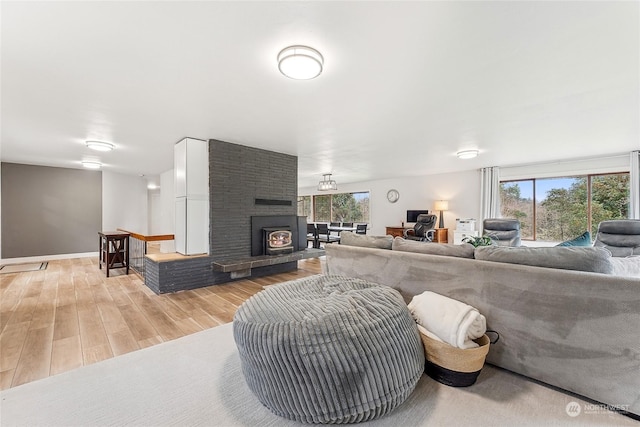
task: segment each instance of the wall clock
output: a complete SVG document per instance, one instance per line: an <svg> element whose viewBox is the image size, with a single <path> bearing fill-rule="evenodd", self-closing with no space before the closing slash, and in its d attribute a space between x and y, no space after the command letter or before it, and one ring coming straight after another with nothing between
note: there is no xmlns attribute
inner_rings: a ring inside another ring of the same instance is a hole
<svg viewBox="0 0 640 427"><path fill-rule="evenodd" d="M393 189L392 189L387 192L387 198L390 203L394 203L398 201L399 197L399 193L397 190Z"/></svg>

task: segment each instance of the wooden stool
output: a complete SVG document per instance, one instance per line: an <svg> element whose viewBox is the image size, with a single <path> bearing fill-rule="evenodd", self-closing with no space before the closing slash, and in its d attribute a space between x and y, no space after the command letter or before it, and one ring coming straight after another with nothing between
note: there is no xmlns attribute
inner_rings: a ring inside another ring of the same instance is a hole
<svg viewBox="0 0 640 427"><path fill-rule="evenodd" d="M129 239L130 233L115 231L113 232L99 232L99 268L102 269L103 263L106 267L106 277L109 277L109 270L115 268L126 268L126 274L129 274Z"/></svg>

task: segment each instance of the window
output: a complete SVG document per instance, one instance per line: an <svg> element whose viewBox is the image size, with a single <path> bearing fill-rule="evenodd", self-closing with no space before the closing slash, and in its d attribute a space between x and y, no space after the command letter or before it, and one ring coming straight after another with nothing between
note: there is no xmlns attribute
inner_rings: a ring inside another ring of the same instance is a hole
<svg viewBox="0 0 640 427"><path fill-rule="evenodd" d="M598 224L604 220L628 218L629 208L629 173L610 174L507 181L500 182L501 212L503 217L520 219L521 225L521 235L523 239L546 241L563 241L578 236L588 229L594 237Z"/></svg>
<svg viewBox="0 0 640 427"><path fill-rule="evenodd" d="M358 192L356 193L341 193L324 195L308 196L302 196L298 197L298 215L307 216L307 222L345 222L368 223L370 215L369 202L370 199L369 192Z"/></svg>
<svg viewBox="0 0 640 427"><path fill-rule="evenodd" d="M298 196L297 213L298 216L304 216L307 218L307 222L312 222L311 196Z"/></svg>

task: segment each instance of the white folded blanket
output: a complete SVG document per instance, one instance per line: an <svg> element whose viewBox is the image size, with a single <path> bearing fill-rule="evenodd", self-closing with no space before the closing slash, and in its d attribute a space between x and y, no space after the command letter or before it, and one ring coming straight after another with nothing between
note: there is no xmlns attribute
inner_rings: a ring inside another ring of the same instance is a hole
<svg viewBox="0 0 640 427"><path fill-rule="evenodd" d="M464 349L478 347L477 343L471 340L482 337L486 331L486 319L477 309L464 303L430 291L426 291L421 294L414 296L408 307L416 322L433 335L442 341L456 347Z"/></svg>

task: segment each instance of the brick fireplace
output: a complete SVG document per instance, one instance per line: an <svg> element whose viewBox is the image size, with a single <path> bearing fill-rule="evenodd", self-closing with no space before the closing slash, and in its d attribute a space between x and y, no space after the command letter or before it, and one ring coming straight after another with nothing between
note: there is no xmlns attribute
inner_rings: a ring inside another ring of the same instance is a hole
<svg viewBox="0 0 640 427"><path fill-rule="evenodd" d="M208 255L189 258L180 262L159 262L147 260L145 264L145 283L158 294L196 288L225 282L242 277L255 277L289 271L297 269L297 260L309 256L306 250L306 217L297 217L297 157L285 154L209 139L210 251ZM273 253L263 260L264 251L263 228L280 228L291 233L291 252L287 254Z"/></svg>

